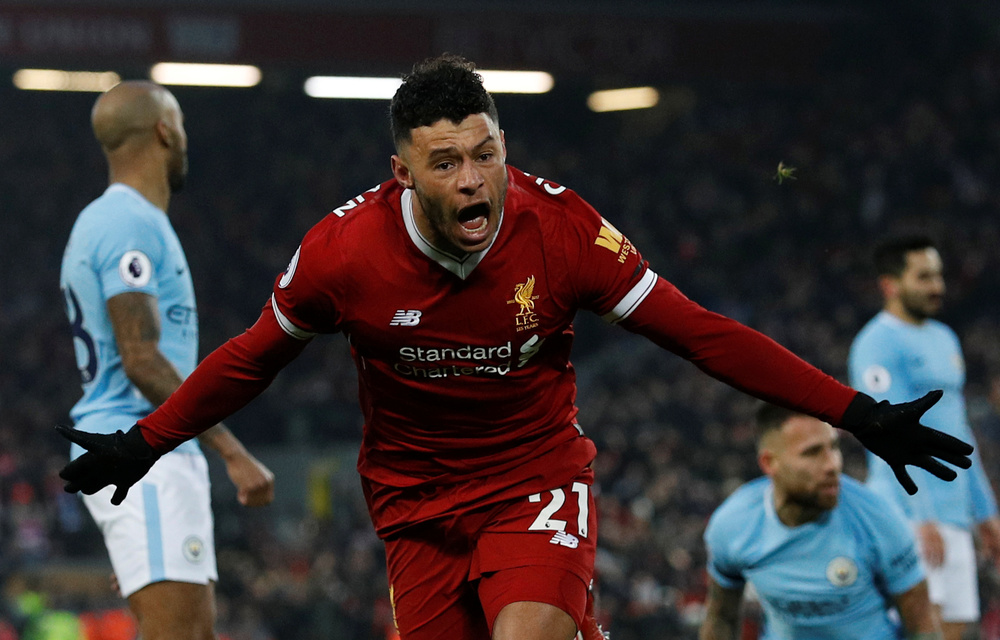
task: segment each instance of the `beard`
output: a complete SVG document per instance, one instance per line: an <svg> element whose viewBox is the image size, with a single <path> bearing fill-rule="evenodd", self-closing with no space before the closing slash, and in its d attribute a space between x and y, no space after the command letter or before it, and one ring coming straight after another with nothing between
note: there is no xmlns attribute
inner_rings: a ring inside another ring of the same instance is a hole
<svg viewBox="0 0 1000 640"><path fill-rule="evenodd" d="M168 170L168 183L171 194L181 193L185 184L188 171L188 163L186 154L180 156L170 163Z"/></svg>
<svg viewBox="0 0 1000 640"><path fill-rule="evenodd" d="M449 236L448 230L456 222L456 213L446 209L443 201L428 196L420 183L415 182L413 188L414 194L419 202L423 214L430 224L431 237L425 238L439 250L450 252L460 256L466 254L466 249L454 244ZM487 218L494 227L493 231L495 238L496 229L505 200L508 186L507 175L504 171L503 182L496 202L491 202Z"/></svg>
<svg viewBox="0 0 1000 640"><path fill-rule="evenodd" d="M805 509L821 511L828 511L837 506L839 499L839 492L831 495L822 493L818 491L812 491L789 495L789 501L794 503Z"/></svg>
<svg viewBox="0 0 1000 640"><path fill-rule="evenodd" d="M911 295L903 295L901 301L906 312L918 320L922 321L934 317L939 313L941 306L941 300L940 296Z"/></svg>

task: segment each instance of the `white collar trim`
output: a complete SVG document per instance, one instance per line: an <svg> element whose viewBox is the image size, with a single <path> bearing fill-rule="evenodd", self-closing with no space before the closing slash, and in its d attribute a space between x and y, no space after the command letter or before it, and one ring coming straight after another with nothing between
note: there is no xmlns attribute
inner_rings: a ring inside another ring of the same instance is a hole
<svg viewBox="0 0 1000 640"><path fill-rule="evenodd" d="M480 251L467 254L462 257L441 250L432 245L420 232L417 226L413 210L413 190L405 189L401 196L401 209L405 226L411 240L418 249L426 256L463 280L465 280L482 260L496 241L503 221L503 211L501 210L497 231L490 243L486 248Z"/></svg>

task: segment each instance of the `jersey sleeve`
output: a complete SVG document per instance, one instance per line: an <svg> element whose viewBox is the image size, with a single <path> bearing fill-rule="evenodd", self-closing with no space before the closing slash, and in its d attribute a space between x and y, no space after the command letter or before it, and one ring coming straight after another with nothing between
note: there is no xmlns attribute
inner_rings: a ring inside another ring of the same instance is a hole
<svg viewBox="0 0 1000 640"><path fill-rule="evenodd" d="M878 400L886 400L895 404L915 399L903 361L896 341L881 331L863 331L851 346L849 357L849 378L852 386Z"/></svg>
<svg viewBox="0 0 1000 640"><path fill-rule="evenodd" d="M973 464L969 471L971 502L974 520L978 523L995 517L999 514L995 494L988 478L985 473L983 464L978 452L978 448L973 454ZM975 445L974 439L971 444Z"/></svg>
<svg viewBox="0 0 1000 640"><path fill-rule="evenodd" d="M269 300L256 323L242 334L229 340L206 357L183 383L152 413L138 421L144 438L156 452L163 453L196 436L242 408L266 389L277 374L301 352L308 343L300 339L293 339L277 322Z"/></svg>
<svg viewBox="0 0 1000 640"><path fill-rule="evenodd" d="M855 390L842 384L827 374L806 362L768 337L732 319L707 310L685 296L675 287L663 278L653 275L651 287L620 322L623 327L688 360L713 377L757 398L808 414L835 425L839 424L847 407L857 394Z"/></svg>
<svg viewBox="0 0 1000 640"><path fill-rule="evenodd" d="M707 554L707 571L722 588L733 590L742 588L745 584L742 564L734 555L731 548L731 544L733 537L728 530L725 504L713 514L705 531L704 538Z"/></svg>
<svg viewBox="0 0 1000 640"><path fill-rule="evenodd" d="M708 311L683 295L671 284L657 275L625 236L572 191L558 193L564 199L564 250L573 306L593 311L612 324L618 324L689 360L711 376L754 396L812 415L836 425L857 392L805 362L767 337L731 319Z"/></svg>
<svg viewBox="0 0 1000 640"><path fill-rule="evenodd" d="M342 255L336 243L335 234L330 227L329 219L325 219L310 231L297 249L285 271L276 279L271 300L274 314L280 326L288 335L301 340L309 339L317 334L337 332L340 316L336 302L339 293L338 276L341 272Z"/></svg>
<svg viewBox="0 0 1000 640"><path fill-rule="evenodd" d="M998 510L995 493L984 469L975 436L970 427L961 437L975 447L972 457L972 467L968 470L970 499L973 519L978 523L998 516ZM963 360L962 350L959 338L950 327L944 327L951 342L953 351Z"/></svg>
<svg viewBox="0 0 1000 640"><path fill-rule="evenodd" d="M616 323L627 317L648 294L656 280L656 275L650 270L638 251L626 237L587 203L572 191L567 190L555 197L563 198L566 211L564 230L566 265L575 299L575 306L595 312L609 322Z"/></svg>
<svg viewBox="0 0 1000 640"><path fill-rule="evenodd" d="M163 266L166 251L162 232L152 221L138 215L118 215L108 223L96 247L93 266L100 279L103 296L105 300L126 292L138 292L157 297L159 293L159 279L156 272Z"/></svg>
<svg viewBox="0 0 1000 640"><path fill-rule="evenodd" d="M912 388L897 340L890 333L871 326L863 330L851 345L848 362L849 378L852 386L878 400L886 400L892 403L899 403L913 400L917 395ZM922 491L910 497L895 479L894 473L886 462L870 452L866 452L869 484L891 494L906 517L915 522L934 521L938 519L930 491Z"/></svg>
<svg viewBox="0 0 1000 640"><path fill-rule="evenodd" d="M913 533L899 509L879 496L866 491L869 504L866 505L865 514L868 521L868 529L873 538L877 557L878 572L882 577L889 592L894 595L904 593L924 579L924 571L920 562Z"/></svg>

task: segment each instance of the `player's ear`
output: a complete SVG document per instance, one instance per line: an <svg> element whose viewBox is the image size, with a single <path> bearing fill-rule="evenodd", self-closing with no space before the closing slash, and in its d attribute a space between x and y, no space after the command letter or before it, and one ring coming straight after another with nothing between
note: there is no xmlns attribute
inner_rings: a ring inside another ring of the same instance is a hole
<svg viewBox="0 0 1000 640"><path fill-rule="evenodd" d="M503 159L506 160L507 153L506 148L504 130L500 128L500 140Z"/></svg>
<svg viewBox="0 0 1000 640"><path fill-rule="evenodd" d="M771 449L763 448L758 451L758 464L763 473L768 476L772 476L775 472L776 468L776 457Z"/></svg>
<svg viewBox="0 0 1000 640"><path fill-rule="evenodd" d="M892 275L880 275L878 278L878 286L883 299L891 299L898 296L900 279Z"/></svg>
<svg viewBox="0 0 1000 640"><path fill-rule="evenodd" d="M165 147L170 147L172 139L170 127L166 120L161 118L155 125L154 130L157 139L160 144Z"/></svg>
<svg viewBox="0 0 1000 640"><path fill-rule="evenodd" d="M414 185L413 177L406 162L398 155L391 156L391 167L394 176L400 186L406 189L412 189Z"/></svg>

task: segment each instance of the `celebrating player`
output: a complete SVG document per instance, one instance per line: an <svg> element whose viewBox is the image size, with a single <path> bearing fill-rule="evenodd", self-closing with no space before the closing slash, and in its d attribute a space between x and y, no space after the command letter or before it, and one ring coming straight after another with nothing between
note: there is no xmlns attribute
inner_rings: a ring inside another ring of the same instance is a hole
<svg viewBox="0 0 1000 640"><path fill-rule="evenodd" d="M358 374L365 425L358 466L372 521L385 545L392 602L402 640L568 640L579 632L587 640L603 638L587 608L597 543L591 464L597 451L576 416L574 371L569 359L574 313L585 308L698 364L704 371L747 392L804 411L850 430L906 475L905 464L917 464L946 479L956 474L931 455L965 468L970 446L918 425L920 415L937 399L933 395L908 405L879 404L817 370L761 334L695 304L651 269L628 239L571 190L507 166L505 144L495 105L471 63L451 55L417 64L392 99L393 177L336 209L307 233L254 326L213 352L166 403L127 432L110 436L63 432L91 452L63 469L68 491L93 492L114 483L119 498L144 475L152 460L248 403L318 334L343 333L350 343Z"/></svg>
<svg viewBox="0 0 1000 640"><path fill-rule="evenodd" d="M875 261L885 308L866 324L853 343L848 361L852 384L878 398L896 402L914 398L932 388L944 389L943 400L926 415L929 425L972 443L974 438L966 413L963 392L965 377L964 362L958 338L949 327L933 318L940 310L945 289L941 257L930 238L915 236L887 240L875 250ZM995 496L977 455L972 469L952 484L941 484L918 472L915 479L922 492L912 497L898 491L889 469L881 460L869 455L869 487L899 506L916 530L922 557L926 565L931 599L940 609L945 640L959 640L966 624L979 619L979 600L972 530L977 528L985 549L995 563L1000 561L1000 523Z"/></svg>
<svg viewBox="0 0 1000 640"><path fill-rule="evenodd" d="M197 363L198 329L193 287L185 256L166 213L171 194L182 187L187 171L187 141L181 110L174 96L162 87L148 82L123 82L100 96L92 111L93 130L107 158L111 183L103 195L86 207L75 222L63 259L61 278L85 394L69 412L78 429L108 434L127 427L165 401ZM84 502L102 531L120 589L138 621L144 640L214 638L214 584L217 579L207 463L196 441L181 443L153 463L140 488L123 501L124 492L115 495L116 508L109 504L113 489L84 497ZM253 457L223 425L215 425L198 438L221 455L243 505L264 505L273 499L273 474ZM75 444L70 455L77 459L85 450Z"/></svg>
<svg viewBox="0 0 1000 640"><path fill-rule="evenodd" d="M911 530L898 510L851 478L841 475L843 462L836 430L819 420L766 403L757 411L758 461L766 476L743 485L715 511L704 534L708 553L709 588L705 619L700 629L700 640L732 640L738 637L739 610L746 583L752 584L765 612L765 639L825 638L894 640L901 636L889 609L897 608L907 638L940 639Z"/></svg>

